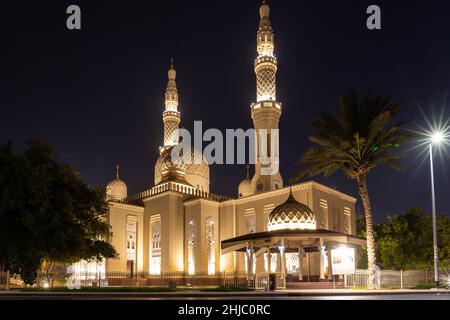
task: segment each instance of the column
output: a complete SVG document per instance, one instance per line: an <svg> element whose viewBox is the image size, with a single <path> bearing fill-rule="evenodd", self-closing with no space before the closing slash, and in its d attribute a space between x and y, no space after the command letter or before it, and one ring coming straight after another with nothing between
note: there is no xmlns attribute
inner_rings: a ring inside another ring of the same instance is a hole
<svg viewBox="0 0 450 320"><path fill-rule="evenodd" d="M320 280L325 280L325 267L324 254L325 256L324 247L324 242L323 238L320 238L319 241L319 252L320 258L319 256L320 261L319 265L320 269Z"/></svg>
<svg viewBox="0 0 450 320"><path fill-rule="evenodd" d="M304 252L303 248L301 247L300 246L298 251L299 267L299 280L302 281L303 281L303 274L302 269L303 265L302 263L302 259Z"/></svg>
<svg viewBox="0 0 450 320"><path fill-rule="evenodd" d="M327 249L327 258L328 262L327 269L327 275L330 280L331 280L333 275L332 272L332 264L331 253L331 249L332 249L330 244L328 244Z"/></svg>
<svg viewBox="0 0 450 320"><path fill-rule="evenodd" d="M253 278L253 260L254 252L253 243L251 242L250 241L247 245L247 251L246 249L247 259L247 280L252 280Z"/></svg>
<svg viewBox="0 0 450 320"><path fill-rule="evenodd" d="M284 239L282 239L279 247L280 257L280 271L282 274L286 274L286 269L285 252Z"/></svg>

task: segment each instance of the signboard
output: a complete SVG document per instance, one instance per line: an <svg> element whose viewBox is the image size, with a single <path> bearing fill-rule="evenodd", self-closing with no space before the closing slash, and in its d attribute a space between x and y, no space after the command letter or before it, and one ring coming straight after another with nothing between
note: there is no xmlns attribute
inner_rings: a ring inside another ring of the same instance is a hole
<svg viewBox="0 0 450 320"><path fill-rule="evenodd" d="M355 248L341 247L343 248L331 249L332 269L332 275L345 275L354 274L356 270L355 263Z"/></svg>

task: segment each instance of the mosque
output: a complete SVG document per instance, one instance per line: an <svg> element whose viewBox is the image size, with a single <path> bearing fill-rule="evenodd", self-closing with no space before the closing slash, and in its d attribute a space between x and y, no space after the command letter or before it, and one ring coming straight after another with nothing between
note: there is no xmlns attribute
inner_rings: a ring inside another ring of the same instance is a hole
<svg viewBox="0 0 450 320"><path fill-rule="evenodd" d="M154 187L135 195L128 195L126 183L120 179L118 168L116 178L107 185L108 222L112 229L112 243L119 254L118 258L104 261L100 267L105 272L146 273L150 275L157 275L173 273L214 275L225 272L244 273L249 277L259 273L277 273L294 275L300 280L308 274L308 279L325 280L331 278L331 249L344 245L352 247L365 244L364 240L355 236L355 198L313 181L285 187L281 174L261 175L261 169L269 164L260 162L260 150L256 151L255 173L252 178L247 167L247 177L238 185L236 198L229 198L212 194L210 190L210 167L202 158L192 164L172 161L171 152L180 140L177 134L181 119L178 109L178 95L175 70L172 64L168 74L167 89L165 93L165 110L162 115L164 130L164 141L154 168ZM257 55L254 66L256 77L256 101L251 107L251 115L256 132L265 129L278 129L283 107L277 99L276 90L277 59L274 53L275 47L274 34L269 17L270 6L264 1L259 9L260 19L257 35ZM90 271L93 263L81 262L74 266L77 272Z"/></svg>

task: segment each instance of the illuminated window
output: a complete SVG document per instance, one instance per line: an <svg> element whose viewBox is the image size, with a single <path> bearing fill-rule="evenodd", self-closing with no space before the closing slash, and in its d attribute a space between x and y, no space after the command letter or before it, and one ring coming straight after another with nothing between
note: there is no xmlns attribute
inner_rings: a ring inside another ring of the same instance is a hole
<svg viewBox="0 0 450 320"><path fill-rule="evenodd" d="M196 246L197 228L197 224L196 220L193 218L189 221L188 226L187 234L188 254L188 274L190 275L194 275L195 273L195 258Z"/></svg>
<svg viewBox="0 0 450 320"><path fill-rule="evenodd" d="M268 259L269 255L268 253L265 253L264 256L265 268L266 272L268 272L275 273L277 270L277 255L275 254L270 254L270 271L269 270L269 263Z"/></svg>
<svg viewBox="0 0 450 320"><path fill-rule="evenodd" d="M286 263L286 267L287 273L298 273L300 264L299 261L299 254L297 253L286 253L285 255Z"/></svg>
<svg viewBox="0 0 450 320"><path fill-rule="evenodd" d="M212 218L208 218L206 221L206 233L207 253L208 275L214 275L216 270L216 229L214 220Z"/></svg>
<svg viewBox="0 0 450 320"><path fill-rule="evenodd" d="M151 234L150 241L150 253L149 270L150 274L155 275L161 275L161 223L160 216L159 215L151 217L150 222L150 236Z"/></svg>
<svg viewBox="0 0 450 320"><path fill-rule="evenodd" d="M340 211L339 208L334 208L333 226L333 229L336 231L340 231L341 227Z"/></svg>
<svg viewBox="0 0 450 320"><path fill-rule="evenodd" d="M250 209L245 210L244 214L245 218L245 234L251 234L256 232L256 212L254 208Z"/></svg>
<svg viewBox="0 0 450 320"><path fill-rule="evenodd" d="M136 261L136 247L137 225L137 218L132 216L128 216L130 217L127 217L126 228L126 251L127 261Z"/></svg>
<svg viewBox="0 0 450 320"><path fill-rule="evenodd" d="M351 227L351 209L347 207L344 208L345 222L345 233L347 234L351 234L352 230Z"/></svg>
<svg viewBox="0 0 450 320"><path fill-rule="evenodd" d="M320 228L325 228L325 220L328 216L328 204L327 200L321 199L320 202L319 221Z"/></svg>

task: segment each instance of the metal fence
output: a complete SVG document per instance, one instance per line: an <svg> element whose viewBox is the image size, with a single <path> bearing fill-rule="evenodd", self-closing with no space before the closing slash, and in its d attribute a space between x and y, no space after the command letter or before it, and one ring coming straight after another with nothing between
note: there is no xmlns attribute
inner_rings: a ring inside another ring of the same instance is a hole
<svg viewBox="0 0 450 320"><path fill-rule="evenodd" d="M243 273L231 273L223 272L212 275L205 273L199 273L192 275L183 272L167 273L162 273L159 275L155 275L143 272L136 273L118 272L109 272L107 273L77 273L73 274L67 273L39 273L35 283L39 286L48 288L72 286L73 287L174 287L199 288L223 286L233 288L248 288L247 274Z"/></svg>
<svg viewBox="0 0 450 320"><path fill-rule="evenodd" d="M382 270L378 271L377 270L376 281L378 288L399 289L403 289L414 288L423 285L430 285L434 283L434 275L433 271L425 270L395 271L397 270ZM366 287L368 283L369 275L368 270L356 270L355 274L345 276L345 285L347 288ZM441 271L441 276L447 275L448 271Z"/></svg>
<svg viewBox="0 0 450 320"><path fill-rule="evenodd" d="M255 279L253 289L259 291L266 291L270 290L270 279L271 275L268 273L259 273L255 275ZM286 289L286 275L281 273L276 273L274 278L275 284L275 289L278 290L282 290Z"/></svg>
<svg viewBox="0 0 450 320"><path fill-rule="evenodd" d="M168 273L163 273L159 275L154 275L142 272L138 273L114 272L102 273L79 273L75 274L59 272L39 273L36 281L36 285L43 288L62 287L70 287L74 288L83 287L152 287L193 288L191 289L224 286L222 287L261 290L269 290L271 276L267 273L257 273L252 279L248 279L246 273L233 273L225 272L212 275L202 273L191 275L182 272ZM400 289L413 288L422 285L434 285L434 275L432 271L426 270L401 271L389 270L382 270L377 272L376 280L379 288ZM362 288L367 287L369 276L368 270L357 270L354 274L345 276L345 288ZM0 290L12 289L26 286L18 276L10 276L6 273L0 271ZM275 285L277 290L286 289L286 275L276 274ZM441 271L441 276L448 276L450 271Z"/></svg>

